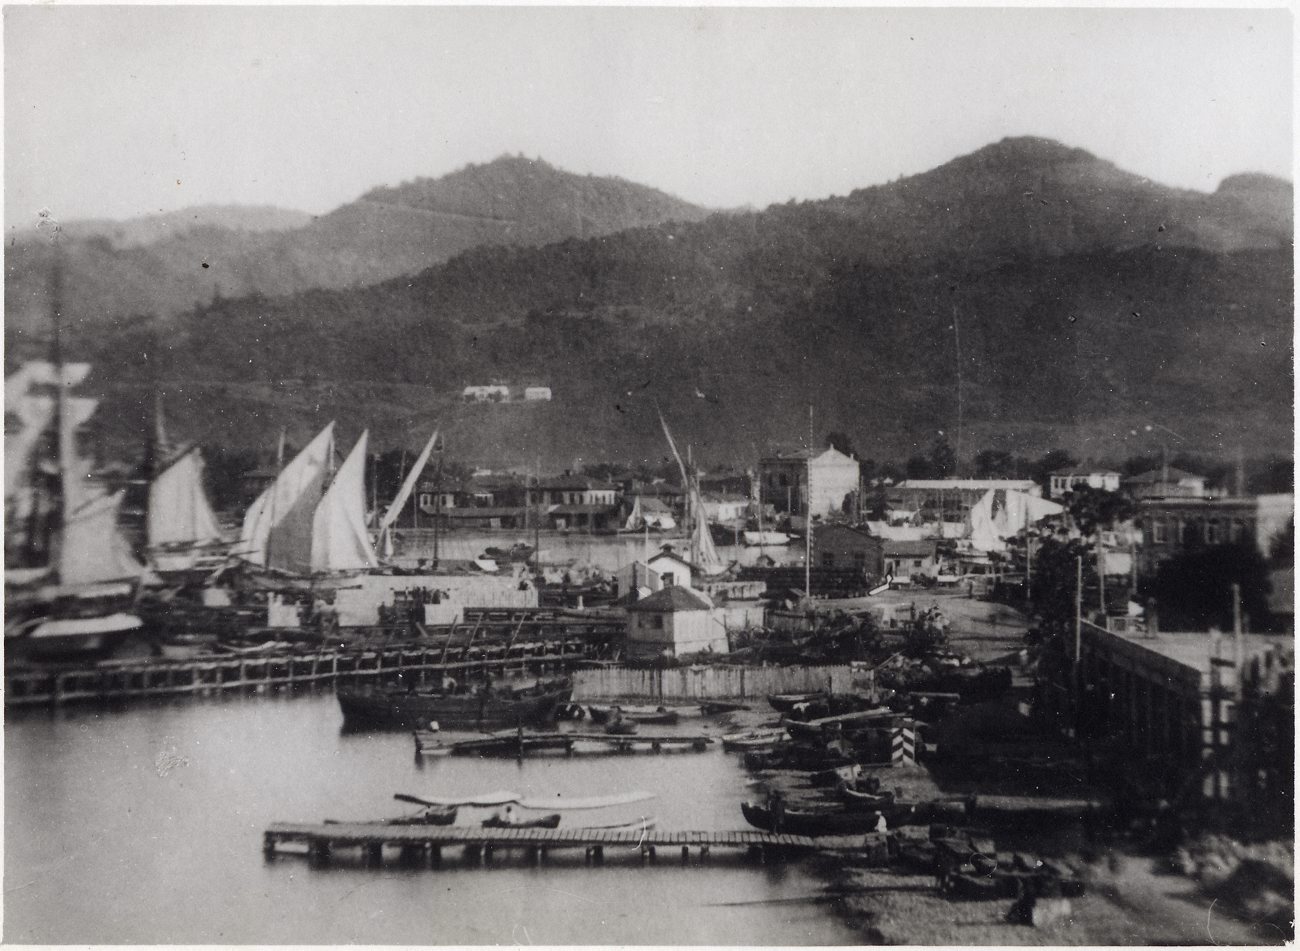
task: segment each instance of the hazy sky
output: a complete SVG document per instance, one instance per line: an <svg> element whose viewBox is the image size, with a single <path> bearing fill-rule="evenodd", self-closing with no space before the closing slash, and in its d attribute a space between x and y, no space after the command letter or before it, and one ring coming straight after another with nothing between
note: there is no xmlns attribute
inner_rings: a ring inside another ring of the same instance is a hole
<svg viewBox="0 0 1300 951"><path fill-rule="evenodd" d="M440 174L508 152L540 157L571 171L619 175L709 206L755 205L835 194L924 170L1008 135L1042 135L1075 145L1163 183L1211 191L1225 175L1250 169L1291 177L1292 106L1291 19L1287 10L942 9L354 7L81 7L42 5L4 8L5 223L28 223L43 205L60 218L127 217L202 203L270 204L322 213L378 185Z"/></svg>

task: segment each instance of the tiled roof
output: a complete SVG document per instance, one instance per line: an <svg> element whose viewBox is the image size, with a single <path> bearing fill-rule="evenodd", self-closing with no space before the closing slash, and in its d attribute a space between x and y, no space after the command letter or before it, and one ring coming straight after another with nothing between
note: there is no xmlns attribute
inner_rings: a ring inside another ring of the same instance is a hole
<svg viewBox="0 0 1300 951"><path fill-rule="evenodd" d="M645 612L658 612L662 613L686 611L710 610L714 606L703 595L678 585L670 585L629 607L628 611Z"/></svg>

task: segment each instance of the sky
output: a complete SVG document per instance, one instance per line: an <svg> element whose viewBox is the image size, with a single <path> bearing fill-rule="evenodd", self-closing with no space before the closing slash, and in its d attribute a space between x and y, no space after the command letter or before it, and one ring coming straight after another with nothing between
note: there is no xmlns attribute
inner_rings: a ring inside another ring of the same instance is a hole
<svg viewBox="0 0 1300 951"><path fill-rule="evenodd" d="M537 157L570 171L623 177L710 207L735 207L824 197L922 172L1007 136L1038 135L1074 145L1163 184L1210 191L1228 174L1254 170L1292 178L1292 17L1286 9L797 8L58 6L4 7L4 222L29 225L42 207L58 218L125 218L201 204L267 204L323 214L375 186L440 175L508 153Z"/></svg>

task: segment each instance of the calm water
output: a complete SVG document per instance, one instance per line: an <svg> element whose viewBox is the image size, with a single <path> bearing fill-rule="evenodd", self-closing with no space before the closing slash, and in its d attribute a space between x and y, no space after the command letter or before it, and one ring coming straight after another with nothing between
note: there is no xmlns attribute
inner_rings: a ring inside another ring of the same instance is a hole
<svg viewBox="0 0 1300 951"><path fill-rule="evenodd" d="M540 944L846 944L861 940L818 904L776 901L813 894L821 885L800 865L758 867L722 853L707 867L682 868L668 855L658 867L641 867L633 856L608 855L605 868L585 869L580 851L536 871L506 852L495 869L460 868L449 851L442 871L359 868L344 852L329 869L313 869L295 855L263 861L260 834L271 821L372 818L401 814L409 808L393 801L392 793L463 794L508 789L527 795L599 795L636 790L657 793L651 809L664 829L744 829L738 806L747 793L746 775L734 755L715 750L703 754L515 761L436 760L417 767L408 733L341 735L339 709L331 693L293 698L247 698L132 708L121 712L70 709L58 715L11 713L5 722L4 939L7 943Z"/></svg>

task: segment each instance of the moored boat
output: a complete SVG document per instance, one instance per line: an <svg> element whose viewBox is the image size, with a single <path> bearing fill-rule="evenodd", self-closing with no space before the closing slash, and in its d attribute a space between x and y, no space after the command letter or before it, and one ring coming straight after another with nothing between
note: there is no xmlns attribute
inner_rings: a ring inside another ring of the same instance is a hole
<svg viewBox="0 0 1300 951"><path fill-rule="evenodd" d="M722 739L723 750L729 752L736 752L756 750L769 750L790 741L790 735L782 728L745 731L726 735Z"/></svg>
<svg viewBox="0 0 1300 951"><path fill-rule="evenodd" d="M457 693L408 691L397 689L366 691L341 690L337 693L346 728L424 729L434 721L444 727L499 727L548 722L553 719L558 706L571 698L572 684L567 679L540 683L524 690L491 692L485 689L475 693Z"/></svg>
<svg viewBox="0 0 1300 951"><path fill-rule="evenodd" d="M855 835L876 831L881 818L880 812L837 812L817 813L787 809L772 810L763 805L744 801L741 808L745 819L753 826L764 831L810 836L843 835Z"/></svg>
<svg viewBox="0 0 1300 951"><path fill-rule="evenodd" d="M679 722L680 714L663 706L656 707L640 706L616 706L608 707L587 705L588 714L593 723L606 723L619 716L623 719L646 725L673 725Z"/></svg>
<svg viewBox="0 0 1300 951"><path fill-rule="evenodd" d="M768 695L768 703L776 710L783 713L792 713L802 705L813 704L826 704L828 696L825 692L811 692L807 693L796 693Z"/></svg>

